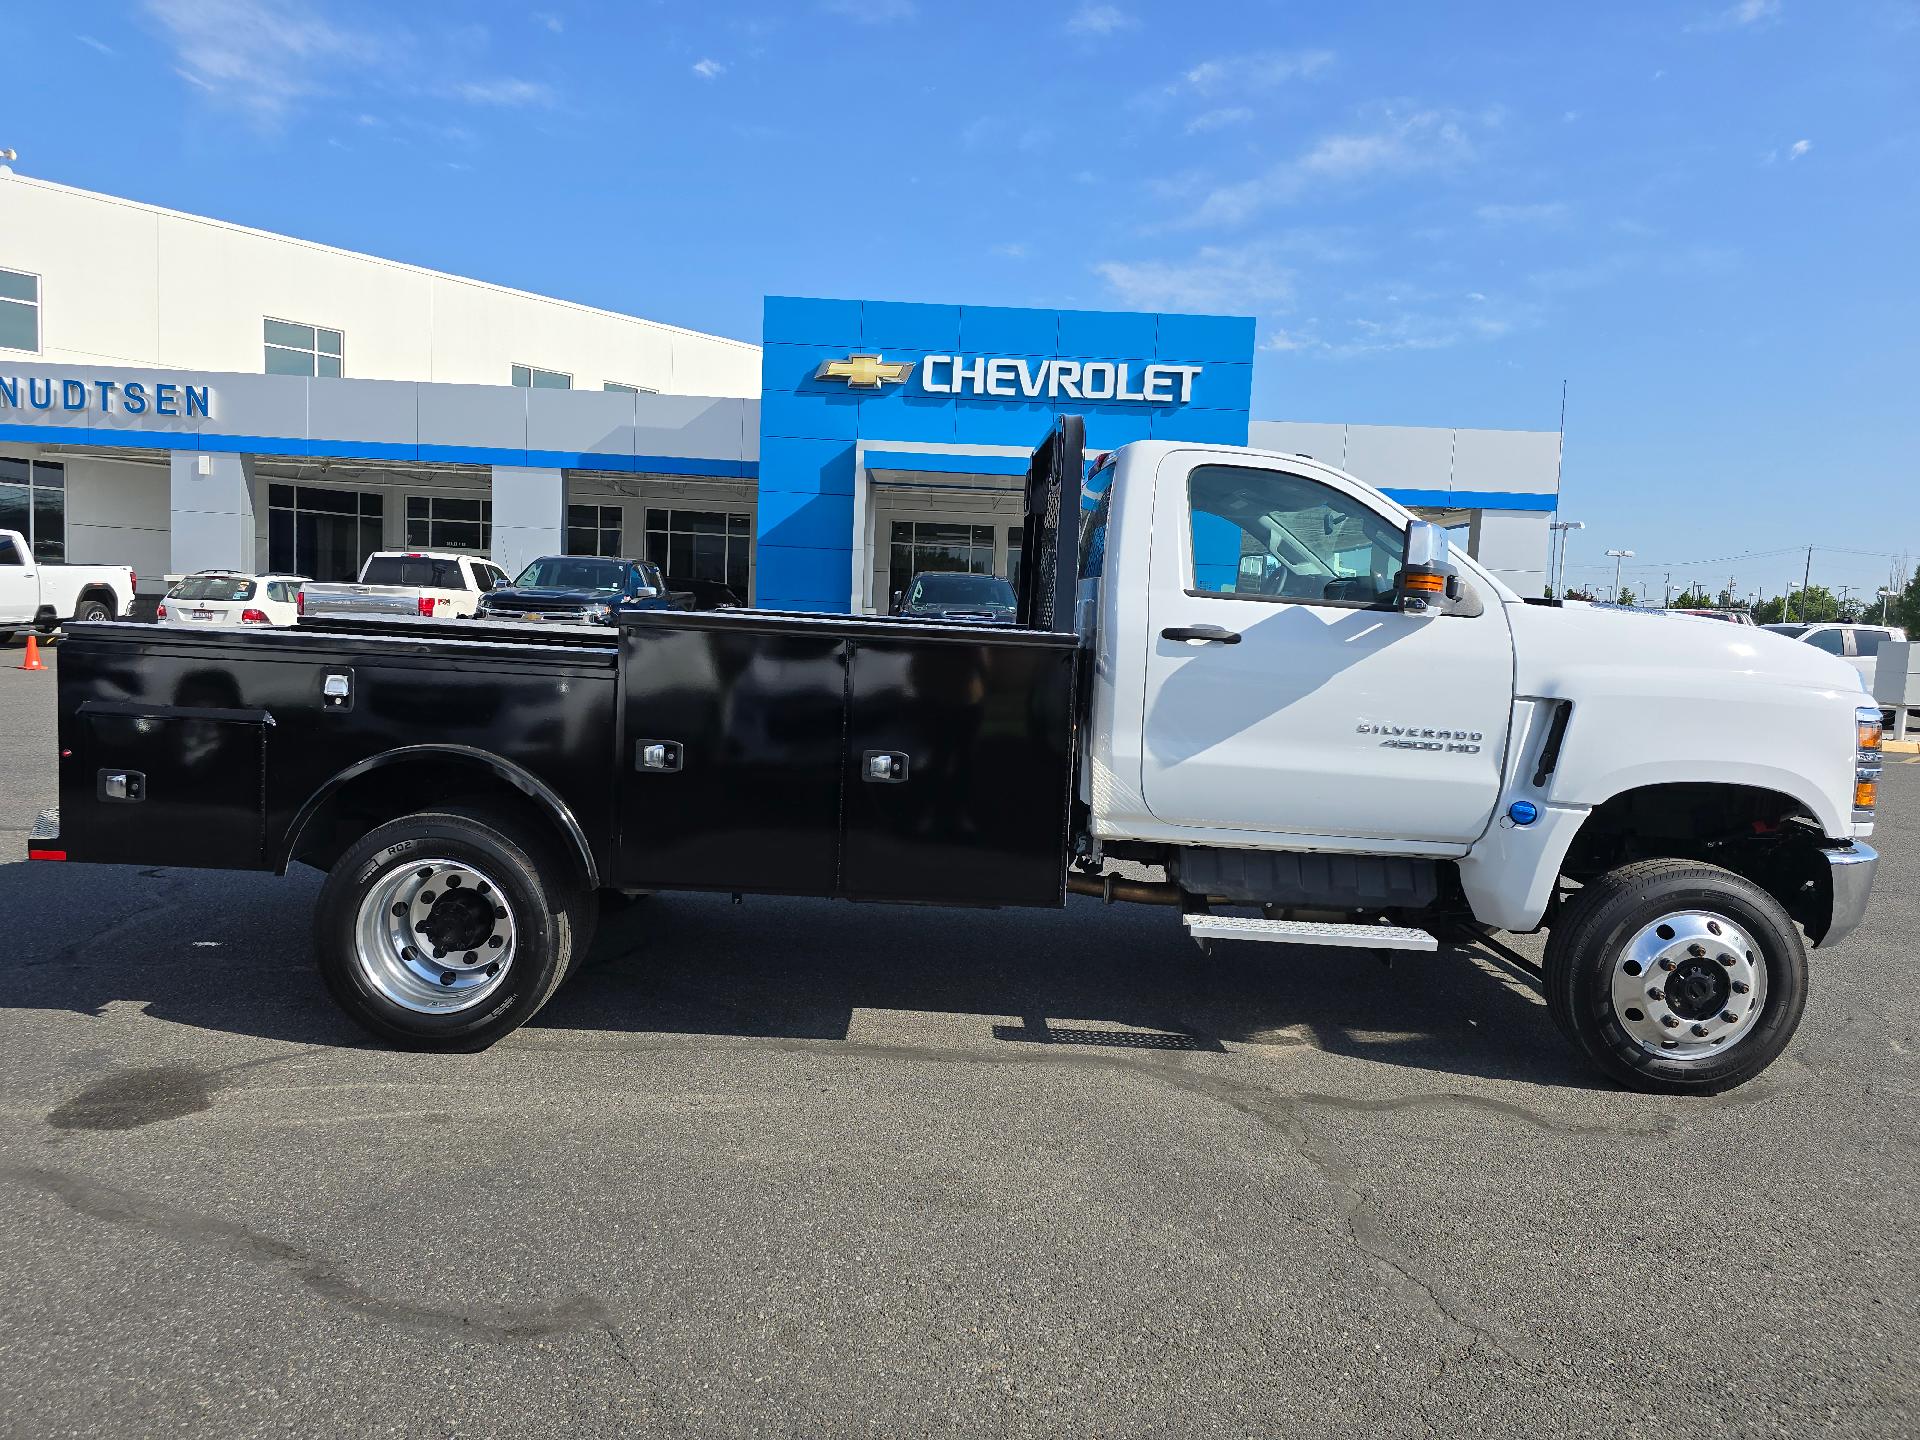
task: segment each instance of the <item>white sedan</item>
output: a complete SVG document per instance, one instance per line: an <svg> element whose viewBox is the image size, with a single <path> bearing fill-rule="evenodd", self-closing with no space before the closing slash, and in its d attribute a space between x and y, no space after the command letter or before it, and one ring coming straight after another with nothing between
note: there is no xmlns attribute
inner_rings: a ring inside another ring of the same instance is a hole
<svg viewBox="0 0 1920 1440"><path fill-rule="evenodd" d="M222 571L206 571L187 576L171 587L156 610L156 620L162 624L190 626L293 626L298 618L298 596L307 577L274 574L259 575Z"/></svg>

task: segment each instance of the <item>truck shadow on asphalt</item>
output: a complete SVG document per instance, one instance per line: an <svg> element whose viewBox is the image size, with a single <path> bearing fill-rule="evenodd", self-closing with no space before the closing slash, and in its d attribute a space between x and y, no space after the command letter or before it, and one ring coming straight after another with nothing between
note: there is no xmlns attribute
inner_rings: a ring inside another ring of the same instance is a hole
<svg viewBox="0 0 1920 1440"><path fill-rule="evenodd" d="M1044 1046L1194 1052L1301 1047L1439 1073L1594 1089L1597 1081L1557 1035L1532 985L1499 963L1456 949L1394 956L1390 965L1367 952L1224 944L1205 956L1186 938L1173 911L1074 898L1064 911L961 911L820 901L674 894L647 898L605 919L581 973L531 1022L531 1032L647 1033L845 1041L867 1011L961 1018L942 1028L942 1043L1015 1049ZM18 864L0 866L0 912L12 934L0 951L0 1007L97 1014L125 1002L162 1021L303 1044L364 1047L374 1043L332 1006L312 960L308 927L319 876L298 867L287 878L215 872Z"/></svg>

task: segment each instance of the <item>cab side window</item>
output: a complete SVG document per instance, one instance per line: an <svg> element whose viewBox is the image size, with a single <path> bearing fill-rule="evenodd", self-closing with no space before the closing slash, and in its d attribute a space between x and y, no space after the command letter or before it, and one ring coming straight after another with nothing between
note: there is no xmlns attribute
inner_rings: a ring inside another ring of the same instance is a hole
<svg viewBox="0 0 1920 1440"><path fill-rule="evenodd" d="M1858 657L1875 657L1883 643L1893 638L1887 630L1863 628L1854 631L1855 652Z"/></svg>
<svg viewBox="0 0 1920 1440"><path fill-rule="evenodd" d="M19 566L25 564L18 545L9 537L0 537L0 565Z"/></svg>
<svg viewBox="0 0 1920 1440"><path fill-rule="evenodd" d="M1837 630L1817 631L1808 638L1808 643L1830 654L1838 656L1844 655L1844 632Z"/></svg>
<svg viewBox="0 0 1920 1440"><path fill-rule="evenodd" d="M1368 606L1390 602L1404 546L1401 529L1351 497L1316 480L1283 471L1210 464L1196 468L1188 478L1194 593L1301 603Z"/></svg>

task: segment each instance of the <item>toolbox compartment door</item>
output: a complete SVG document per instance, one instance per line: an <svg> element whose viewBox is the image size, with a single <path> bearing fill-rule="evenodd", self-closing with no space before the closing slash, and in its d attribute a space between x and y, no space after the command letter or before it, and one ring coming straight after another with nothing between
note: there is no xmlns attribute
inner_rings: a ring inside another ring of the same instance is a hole
<svg viewBox="0 0 1920 1440"><path fill-rule="evenodd" d="M71 860L92 862L156 864L204 868L263 868L265 754L273 717L264 710L172 706L142 702L85 701L76 709L70 742L73 753L62 763L61 828Z"/></svg>
<svg viewBox="0 0 1920 1440"><path fill-rule="evenodd" d="M1063 901L1072 761L1075 653L1069 636L1020 637L983 630L979 640L855 637L850 640L850 696L842 848L842 892L850 898L972 905L1060 905Z"/></svg>

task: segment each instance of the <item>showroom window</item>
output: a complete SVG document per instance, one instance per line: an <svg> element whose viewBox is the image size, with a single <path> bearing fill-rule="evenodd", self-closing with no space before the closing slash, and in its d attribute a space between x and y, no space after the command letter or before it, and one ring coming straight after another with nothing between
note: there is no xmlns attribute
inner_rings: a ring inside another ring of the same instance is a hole
<svg viewBox="0 0 1920 1440"><path fill-rule="evenodd" d="M265 373L340 378L343 374L344 341L342 332L268 317L264 321Z"/></svg>
<svg viewBox="0 0 1920 1440"><path fill-rule="evenodd" d="M521 388L541 388L567 390L572 389L572 377L568 374L515 363L511 368L511 385Z"/></svg>
<svg viewBox="0 0 1920 1440"><path fill-rule="evenodd" d="M451 496L413 496L406 498L406 543L409 548L485 552L491 547L491 501Z"/></svg>
<svg viewBox="0 0 1920 1440"><path fill-rule="evenodd" d="M660 393L656 388L609 381L605 381L603 385L603 390L608 392L634 394L656 394Z"/></svg>
<svg viewBox="0 0 1920 1440"><path fill-rule="evenodd" d="M16 531L27 537L31 553L42 564L57 564L65 562L64 537L65 494L63 465L57 463L0 457L0 529Z"/></svg>
<svg viewBox="0 0 1920 1440"><path fill-rule="evenodd" d="M322 583L356 581L366 557L383 544L383 498L381 494L290 484L271 484L268 488L269 518L268 568L277 573L303 576Z"/></svg>
<svg viewBox="0 0 1920 1440"><path fill-rule="evenodd" d="M994 573L994 526L918 521L894 521L891 527L890 579L894 589L901 588L915 573L946 572Z"/></svg>
<svg viewBox="0 0 1920 1440"><path fill-rule="evenodd" d="M622 508L616 505L568 505L567 512L566 553L570 554L609 557L622 557Z"/></svg>
<svg viewBox="0 0 1920 1440"><path fill-rule="evenodd" d="M749 514L706 510L648 508L646 512L646 559L659 565L673 584L697 580L722 582L744 600L749 594L749 561L753 522Z"/></svg>
<svg viewBox="0 0 1920 1440"><path fill-rule="evenodd" d="M37 352L40 348L40 277L31 273L0 269L0 348Z"/></svg>

